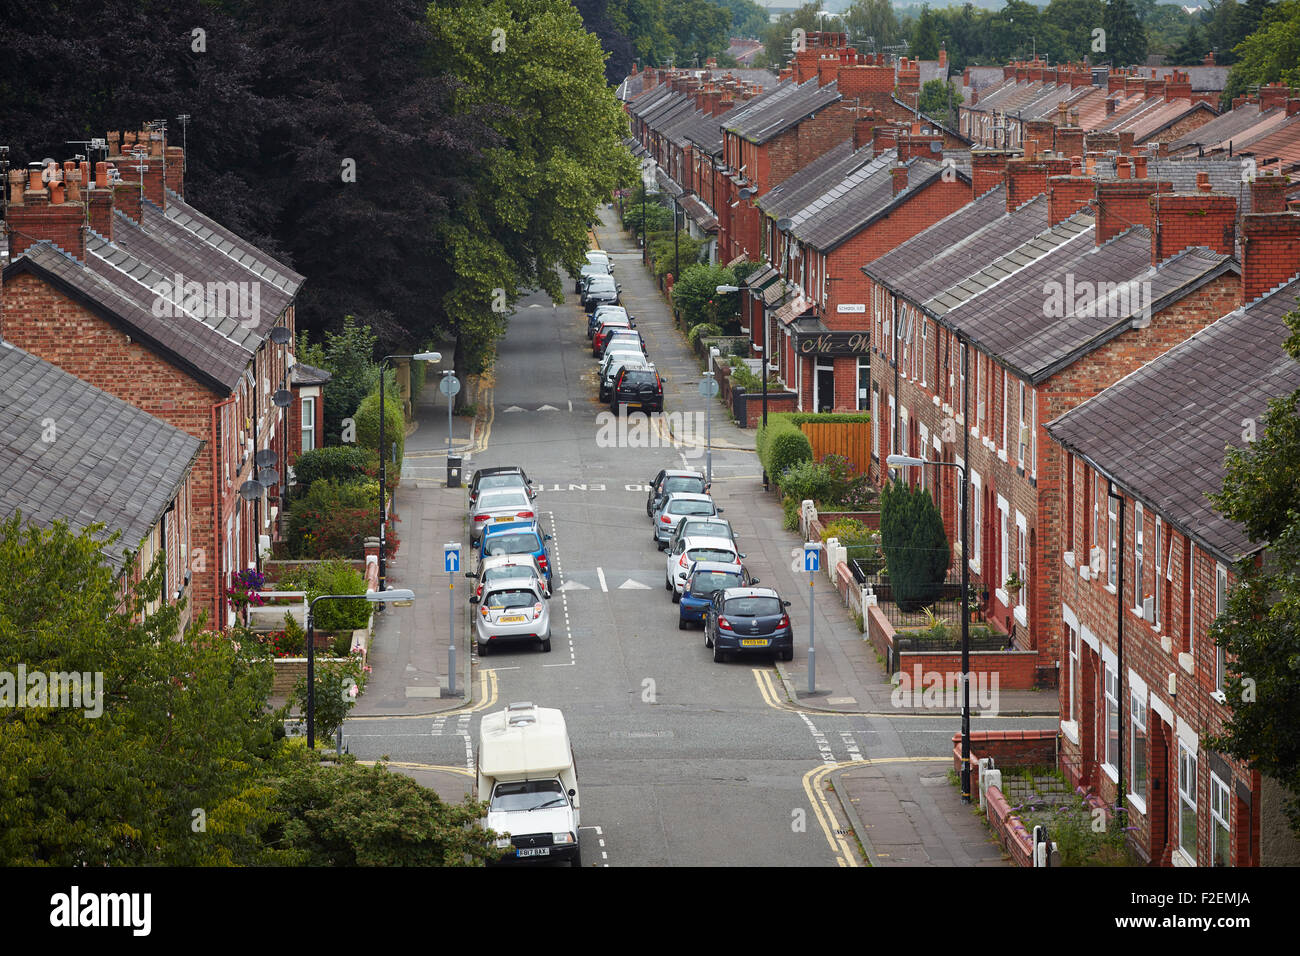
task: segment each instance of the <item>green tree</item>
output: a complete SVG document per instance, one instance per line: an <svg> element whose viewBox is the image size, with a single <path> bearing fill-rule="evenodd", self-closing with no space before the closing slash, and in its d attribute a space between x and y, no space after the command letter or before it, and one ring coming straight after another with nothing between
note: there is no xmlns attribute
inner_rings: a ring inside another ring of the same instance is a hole
<svg viewBox="0 0 1300 956"><path fill-rule="evenodd" d="M758 38L766 29L770 19L765 8L750 0L717 0L720 4L731 12L731 34L735 36Z"/></svg>
<svg viewBox="0 0 1300 956"><path fill-rule="evenodd" d="M1104 6L1101 0L1051 0L1043 11L1042 22L1056 31L1060 39L1058 48L1047 50L1054 62L1081 61L1085 55L1096 60L1097 54L1092 53L1092 30L1103 26ZM1043 51L1044 47L1040 37L1039 49Z"/></svg>
<svg viewBox="0 0 1300 956"><path fill-rule="evenodd" d="M487 806L468 799L458 804L445 803L435 792L381 764L367 767L346 756L339 767L321 768L300 761L278 780L274 806L284 819L269 837L281 842L286 849L301 855L308 866L453 866L480 865L501 855L492 845L492 834L480 825Z"/></svg>
<svg viewBox="0 0 1300 956"><path fill-rule="evenodd" d="M1210 50L1215 53L1216 63L1223 65L1229 65L1236 61L1232 51L1245 35L1241 30L1241 6L1234 0L1210 0L1210 11L1204 22Z"/></svg>
<svg viewBox="0 0 1300 956"><path fill-rule="evenodd" d="M1211 638L1227 653L1226 695L1231 706L1222 736L1209 741L1208 746L1225 751L1280 782L1290 791L1286 809L1293 830L1300 836L1300 392L1271 400L1257 441L1242 448L1228 447L1223 491L1211 498L1222 515L1243 525L1251 542L1263 548L1262 561L1248 555L1237 567L1238 582L1228 595L1227 608L1211 626ZM1298 309L1285 318L1292 333L1285 346L1289 355L1300 362L1300 313Z"/></svg>
<svg viewBox="0 0 1300 956"><path fill-rule="evenodd" d="M861 44L859 49L864 52L878 52L886 46L897 44L901 34L897 16L889 0L855 0L845 12L846 29L854 43Z"/></svg>
<svg viewBox="0 0 1300 956"><path fill-rule="evenodd" d="M810 33L819 29L819 5L816 1L804 4L793 11L781 14L777 21L769 26L763 35L764 47L762 65L772 69L782 69L791 54L792 35L795 28Z"/></svg>
<svg viewBox="0 0 1300 956"><path fill-rule="evenodd" d="M166 603L144 618L146 603L159 597L163 581L160 561L122 604L118 577L106 562L94 528L74 533L60 522L47 530L25 524L17 513L0 524L0 671L99 675L103 694L94 705L83 697L82 707L0 707L0 865L109 866L132 865L259 865L281 861L282 851L265 848L259 837L272 820L265 770L276 763L282 745L274 740L276 717L265 708L272 681L271 664L255 659L255 644L192 631L177 640L178 609Z"/></svg>
<svg viewBox="0 0 1300 956"><path fill-rule="evenodd" d="M943 125L952 122L949 113L950 104L953 110L963 102L963 96L944 80L929 80L924 83L921 90L919 105L919 111Z"/></svg>
<svg viewBox="0 0 1300 956"><path fill-rule="evenodd" d="M674 41L677 66L703 66L706 59L725 51L728 45L731 16L727 9L709 0L665 0L665 24Z"/></svg>
<svg viewBox="0 0 1300 956"><path fill-rule="evenodd" d="M1204 33L1194 22L1190 27L1185 38L1173 51L1171 57L1173 65L1196 65L1202 63L1205 55L1209 50L1209 44Z"/></svg>
<svg viewBox="0 0 1300 956"><path fill-rule="evenodd" d="M1278 81L1287 83L1293 90L1300 86L1300 0L1283 0L1264 13L1259 29L1244 38L1235 50L1237 62L1232 66L1222 100L1223 105L1230 105L1233 98L1261 85Z"/></svg>
<svg viewBox="0 0 1300 956"><path fill-rule="evenodd" d="M1102 55L1109 58L1112 64L1122 66L1141 65L1145 63L1147 54L1147 40L1146 33L1130 0L1106 0L1102 21L1102 26L1105 32L1106 49Z"/></svg>
<svg viewBox="0 0 1300 956"><path fill-rule="evenodd" d="M739 293L716 293L717 285L737 285L734 273L726 267L698 264L684 269L673 290L673 305L680 313L687 327L706 322L723 327L735 321L739 313Z"/></svg>
<svg viewBox="0 0 1300 956"><path fill-rule="evenodd" d="M587 243L587 231L598 204L608 199L613 189L635 179L635 165L620 140L627 135L627 118L604 79L604 55L596 38L586 31L576 9L563 0L446 0L427 9L441 69L460 80L456 109L484 116L500 138L475 169L474 191L436 234L453 276L441 299L456 339L454 368L462 375L480 372L489 360L496 341L506 328L508 311L523 289L539 288L561 302L564 289L555 267L559 263L575 275ZM456 404L463 407L468 390L461 389Z"/></svg>
<svg viewBox="0 0 1300 956"><path fill-rule="evenodd" d="M607 16L627 37L631 44L634 56L642 66L661 66L673 57L673 38L665 25L663 0L609 0L606 9Z"/></svg>
<svg viewBox="0 0 1300 956"><path fill-rule="evenodd" d="M365 396L378 388L380 365L375 360L377 338L370 326L359 324L353 316L345 315L340 332L326 331L321 343L309 344L305 332L300 334L296 357L306 363L331 372L331 379L324 391L324 443L329 446L342 443L344 419L352 417ZM390 370L385 390L396 388L395 374Z"/></svg>
<svg viewBox="0 0 1300 956"><path fill-rule="evenodd" d="M951 559L950 549L941 517L929 493L919 487L914 488L899 479L885 487L881 500L881 544L893 591L893 597L901 610L912 611L931 604L938 599Z"/></svg>
<svg viewBox="0 0 1300 956"><path fill-rule="evenodd" d="M911 55L918 59L929 60L937 60L939 47L939 36L935 16L931 12L928 4L924 4L912 32L910 50Z"/></svg>

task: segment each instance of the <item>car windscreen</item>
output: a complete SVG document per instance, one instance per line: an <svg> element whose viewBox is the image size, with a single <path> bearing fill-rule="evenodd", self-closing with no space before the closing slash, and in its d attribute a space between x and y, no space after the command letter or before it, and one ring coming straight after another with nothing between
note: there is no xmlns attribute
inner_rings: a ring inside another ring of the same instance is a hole
<svg viewBox="0 0 1300 956"><path fill-rule="evenodd" d="M704 537L715 537L732 538L733 535L729 525L721 521L708 521L696 519L686 519L681 532L681 540L691 536Z"/></svg>
<svg viewBox="0 0 1300 956"><path fill-rule="evenodd" d="M506 533L487 537L485 543L485 551L486 555L533 553L541 548L536 534L531 532L520 532L518 533Z"/></svg>
<svg viewBox="0 0 1300 956"><path fill-rule="evenodd" d="M704 492L704 479L692 476L674 476L666 479L664 483L664 493L687 493L698 494Z"/></svg>
<svg viewBox="0 0 1300 956"><path fill-rule="evenodd" d="M737 557L733 552L717 548L693 548L687 552L688 563L696 561L734 563Z"/></svg>
<svg viewBox="0 0 1300 956"><path fill-rule="evenodd" d="M534 578L537 572L531 565L503 565L498 567L490 568L484 573L484 583L489 583L516 578Z"/></svg>
<svg viewBox="0 0 1300 956"><path fill-rule="evenodd" d="M781 601L776 597L759 596L735 598L725 601L724 614L739 616L752 617L778 615L783 612Z"/></svg>
<svg viewBox="0 0 1300 956"><path fill-rule="evenodd" d="M740 574L736 572L726 572L715 571L711 572L697 572L692 578L690 589L691 594L698 597L707 597L715 591L740 586Z"/></svg>
<svg viewBox="0 0 1300 956"><path fill-rule="evenodd" d="M588 288L588 292L603 291L614 291L616 287L613 277L607 274L598 274L591 277Z"/></svg>
<svg viewBox="0 0 1300 956"><path fill-rule="evenodd" d="M561 783L556 779L503 783L497 784L493 791L490 803L490 810L507 812L533 810L548 806L560 806L567 802Z"/></svg>
<svg viewBox="0 0 1300 956"><path fill-rule="evenodd" d="M523 476L517 473L503 473L479 477L478 487L480 493L490 489L523 487L525 483Z"/></svg>
<svg viewBox="0 0 1300 956"><path fill-rule="evenodd" d="M679 500L671 503L667 509L669 514L674 515L712 515L715 511L715 507L712 501L686 500Z"/></svg>
<svg viewBox="0 0 1300 956"><path fill-rule="evenodd" d="M520 589L499 590L490 592L484 597L483 603L491 609L509 608L516 608L529 606L537 602L537 597L531 589Z"/></svg>
<svg viewBox="0 0 1300 956"><path fill-rule="evenodd" d="M527 494L523 491L501 490L495 490L480 495L477 506L480 511L515 508L526 506L530 504Z"/></svg>

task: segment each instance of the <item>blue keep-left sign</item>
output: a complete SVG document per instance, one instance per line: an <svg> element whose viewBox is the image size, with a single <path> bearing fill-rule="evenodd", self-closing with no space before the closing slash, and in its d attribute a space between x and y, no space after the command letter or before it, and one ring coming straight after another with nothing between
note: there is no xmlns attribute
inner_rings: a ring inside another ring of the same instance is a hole
<svg viewBox="0 0 1300 956"><path fill-rule="evenodd" d="M806 543L804 547L804 571L816 572L820 570L820 544L814 543Z"/></svg>
<svg viewBox="0 0 1300 956"><path fill-rule="evenodd" d="M460 555L461 543L449 543L444 545L444 557L445 571L449 573L460 571Z"/></svg>

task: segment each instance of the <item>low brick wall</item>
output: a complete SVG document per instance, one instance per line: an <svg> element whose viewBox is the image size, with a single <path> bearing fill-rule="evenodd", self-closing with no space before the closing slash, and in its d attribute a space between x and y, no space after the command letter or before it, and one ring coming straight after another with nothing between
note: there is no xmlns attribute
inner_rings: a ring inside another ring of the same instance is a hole
<svg viewBox="0 0 1300 956"><path fill-rule="evenodd" d="M818 521L824 526L841 519L850 519L859 521L872 530L879 531L881 515L879 510L873 511L854 512L846 511L818 511Z"/></svg>
<svg viewBox="0 0 1300 956"><path fill-rule="evenodd" d="M266 584L277 583L285 574L302 567L312 567L326 562L322 560L294 559L271 559L263 561L263 573ZM366 564L364 557L355 559L342 559L353 568L358 571L365 572Z"/></svg>
<svg viewBox="0 0 1300 956"><path fill-rule="evenodd" d="M925 652L897 651L894 643L895 629L878 607L872 605L863 616L867 637L892 670L911 673L918 664L923 672L961 673L961 651ZM969 654L972 681L980 681L982 675L997 675L999 690L1029 690L1035 687L1037 652L1013 650L1009 651L974 651Z"/></svg>
<svg viewBox="0 0 1300 956"><path fill-rule="evenodd" d="M742 387L737 387L731 390L731 405L733 418L744 428L756 428L761 425L763 404L761 388L751 393ZM769 379L767 402L769 415L781 412L797 412L797 393L779 388Z"/></svg>
<svg viewBox="0 0 1300 956"><path fill-rule="evenodd" d="M992 757L995 769L1016 766L1055 765L1057 756L1057 730L971 732L971 776L973 800L977 801L980 790L979 759ZM1032 867L1032 833L1014 812L1000 787L992 786L985 791L984 801L987 820L1002 847L1017 866ZM961 769L961 734L953 734L953 770L959 774Z"/></svg>

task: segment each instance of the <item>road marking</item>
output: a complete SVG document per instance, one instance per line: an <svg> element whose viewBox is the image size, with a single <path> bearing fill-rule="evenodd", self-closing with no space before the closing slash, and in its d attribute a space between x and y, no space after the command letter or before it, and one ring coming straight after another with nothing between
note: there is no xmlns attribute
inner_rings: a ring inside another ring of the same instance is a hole
<svg viewBox="0 0 1300 956"><path fill-rule="evenodd" d="M516 405L512 405L502 410L504 414L505 413L522 412L525 410L521 407Z"/></svg>
<svg viewBox="0 0 1300 956"><path fill-rule="evenodd" d="M571 579L556 589L556 593L561 593L573 590L589 590L589 587ZM567 616L567 606L565 612Z"/></svg>
<svg viewBox="0 0 1300 956"><path fill-rule="evenodd" d="M549 411L558 411L559 409L554 406L547 404L543 404L536 410L540 412Z"/></svg>
<svg viewBox="0 0 1300 956"><path fill-rule="evenodd" d="M841 742L844 744L849 756L850 761L861 761L863 758L855 738L853 731L840 731Z"/></svg>
<svg viewBox="0 0 1300 956"><path fill-rule="evenodd" d="M608 868L608 855L606 849L606 842L603 836L603 829L599 826L580 826L578 831L587 830L593 830L598 838L598 842L601 849L602 865Z"/></svg>
<svg viewBox="0 0 1300 956"><path fill-rule="evenodd" d="M618 589L652 590L649 586L640 583L631 579L627 579L623 584L619 585Z"/></svg>
<svg viewBox="0 0 1300 956"><path fill-rule="evenodd" d="M807 714L802 712L798 715L810 732L818 749L822 759L826 765L833 766L837 764L824 732L819 731Z"/></svg>
<svg viewBox="0 0 1300 956"><path fill-rule="evenodd" d="M602 567L596 567L597 574L602 592L608 593L608 589Z"/></svg>
<svg viewBox="0 0 1300 956"><path fill-rule="evenodd" d="M403 761L389 761L357 760L358 765L373 766L377 764L382 764L388 767L399 767L409 769L446 772L472 778L477 775L471 770L453 766L427 764Z"/></svg>
<svg viewBox="0 0 1300 956"><path fill-rule="evenodd" d="M817 767L807 772L803 778L803 785L810 804L826 838L829 848L836 858L837 864L842 867L859 867L858 859L848 842L840 832L841 828L822 784L827 775L842 765L831 764Z"/></svg>

